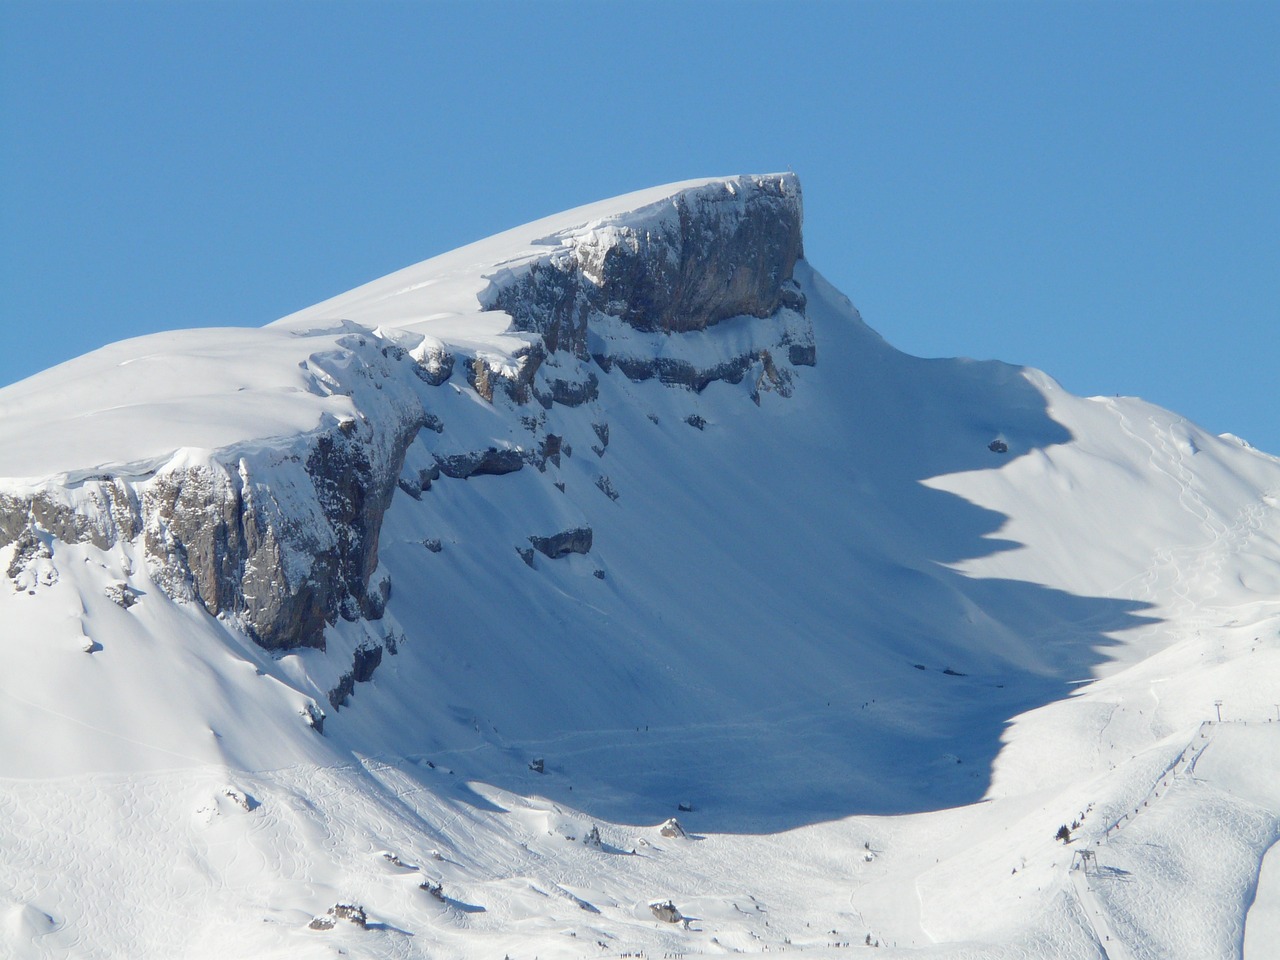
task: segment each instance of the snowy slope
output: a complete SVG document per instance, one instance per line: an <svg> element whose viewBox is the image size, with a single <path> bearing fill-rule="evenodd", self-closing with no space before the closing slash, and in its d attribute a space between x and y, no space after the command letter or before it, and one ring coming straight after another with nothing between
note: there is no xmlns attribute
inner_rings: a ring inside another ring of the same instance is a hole
<svg viewBox="0 0 1280 960"><path fill-rule="evenodd" d="M1266 957L1280 938L1280 740L1280 461L1134 398L1074 398L1042 373L992 362L913 359L888 346L797 253L800 189L788 176L687 182L568 212L419 264L255 331L182 331L115 344L0 392L0 564L14 585L0 591L0 810L0 952L7 956L600 956L761 952L840 956L870 940L901 956ZM313 931L307 923L339 902L363 904L369 921ZM647 905L670 897L690 923L662 923ZM689 835L665 837L657 826L675 815Z"/></svg>

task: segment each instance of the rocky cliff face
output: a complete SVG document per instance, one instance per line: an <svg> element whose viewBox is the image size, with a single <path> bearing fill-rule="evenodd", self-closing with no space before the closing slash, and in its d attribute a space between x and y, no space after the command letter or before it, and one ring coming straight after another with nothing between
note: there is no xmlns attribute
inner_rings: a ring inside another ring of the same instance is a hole
<svg viewBox="0 0 1280 960"><path fill-rule="evenodd" d="M380 619L391 585L376 576L381 520L398 486L417 498L442 476L449 482L560 463L561 437L535 434L527 445L462 434L451 438L455 452L430 454L404 478L406 453L419 435L449 438L450 426L431 413L437 389L466 388L491 404L562 406L594 405L601 370L701 391L709 382L754 377L752 391L790 392L791 366L815 363L814 341L792 273L802 253L800 190L793 176L743 178L711 184L573 236L517 270L497 270L477 307L507 312L525 344L500 362L483 352L346 321L332 349L302 354L311 393L349 398L355 416L322 416L319 427L302 436L208 451L180 451L151 469L127 475L107 473L24 486L0 486L0 550L13 544L8 575L22 589L33 580L27 573L57 554L57 543L87 543L106 551L121 543L141 544L152 581L172 597L191 600L236 625L267 650L325 646L325 627L339 620ZM591 529L530 536L528 543L550 559L592 550ZM382 652L362 649L334 705L377 666ZM608 444L608 425L597 411L584 410L599 441L597 456Z"/></svg>
<svg viewBox="0 0 1280 960"><path fill-rule="evenodd" d="M795 264L802 256L802 210L798 180L791 176L740 178L675 197L669 208L637 225L622 223L592 232L570 248L534 263L525 273L493 291L489 307L510 312L518 329L540 333L548 351L566 350L584 359L588 356L587 333L592 314L617 317L635 330L679 333L701 330L735 316L769 317L783 307L803 310L803 297L791 280Z"/></svg>
<svg viewBox="0 0 1280 960"><path fill-rule="evenodd" d="M200 602L210 614L230 619L263 648L324 647L324 628L338 619L380 618L390 584L374 581L381 519L395 488L405 450L427 420L414 392L383 385L405 383L403 365L414 361L368 335L342 337L339 350L309 357L318 383L339 384L353 394L360 392L355 381L378 380L376 420L330 419L316 430L279 446L272 444L210 452L180 451L153 471L130 477L99 475L80 481L49 484L28 492L0 492L0 548L17 543L9 575L18 584L27 559L34 559L33 545L90 544L101 550L140 540L152 580L170 596Z"/></svg>
<svg viewBox="0 0 1280 960"><path fill-rule="evenodd" d="M796 262L803 257L801 192L794 175L736 178L682 194L632 223L622 222L596 229L513 274L495 277L486 305L510 313L517 329L539 333L546 352L535 354L509 388L514 398L527 400L528 384L548 353L564 353L608 371L616 367L632 380L656 379L700 391L718 379L738 384L755 367L757 380L775 387L790 380L777 364L813 365L817 358L810 325L803 319L804 297L792 279ZM594 374L580 369L576 377L545 376L531 390L543 402L581 403L594 396ZM706 340L685 337L737 317L759 320L749 343L731 351L706 351Z"/></svg>

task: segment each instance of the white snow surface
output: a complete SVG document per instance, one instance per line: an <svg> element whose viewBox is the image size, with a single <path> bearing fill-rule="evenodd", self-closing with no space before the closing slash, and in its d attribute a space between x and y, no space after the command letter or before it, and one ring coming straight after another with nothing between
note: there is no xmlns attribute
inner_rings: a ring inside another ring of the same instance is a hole
<svg viewBox="0 0 1280 960"><path fill-rule="evenodd" d="M796 368L791 397L716 381L700 393L599 370L599 398L577 408L481 400L460 370L435 388L380 360L382 346L477 357L513 368L536 335L512 330L507 314L483 309L492 282L546 254L666 215L677 194L746 186L747 179L674 184L555 216L408 268L258 330L190 330L125 340L0 391L0 489L85 506L84 479L108 472L138 486L179 464L273 450L287 491L289 453L331 418L378 422L420 404L444 426L413 441L405 470L486 446L530 449L535 431L563 436L574 452L542 470L436 481L418 499L398 490L383 522L378 569L394 586L385 617L330 626L325 648L270 653L196 603L168 598L152 581L141 539L108 548L58 542L0 587L0 957L686 957L734 953L842 957L855 949L902 957L1275 958L1280 925L1280 460L1133 397L1075 398L1042 372L991 362L916 359L892 349L804 260L795 269L817 344L817 366ZM714 358L759 340L750 317L692 334L640 335L606 322L594 333L643 352ZM302 719L366 642L393 637L398 648L316 734ZM591 552L525 562L515 548L575 526L593 530ZM338 902L363 905L368 925L307 926ZM688 923L661 923L648 906L670 898ZM139 599L125 610L107 594L124 582ZM688 836L665 838L658 827L675 815Z"/></svg>

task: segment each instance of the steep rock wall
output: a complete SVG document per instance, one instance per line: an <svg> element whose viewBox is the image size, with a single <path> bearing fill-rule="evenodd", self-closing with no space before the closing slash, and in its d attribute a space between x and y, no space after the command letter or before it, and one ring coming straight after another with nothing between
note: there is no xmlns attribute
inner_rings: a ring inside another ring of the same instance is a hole
<svg viewBox="0 0 1280 960"><path fill-rule="evenodd" d="M699 390L712 381L753 379L752 397L764 390L790 393L791 365L814 363L813 338L792 273L802 253L800 184L790 175L740 178L709 184L563 239L544 259L494 275L481 307L509 312L516 330L537 335L505 359L346 320L324 335L333 349L299 354L315 397L348 397L355 416L324 416L310 433L212 450L182 450L146 468L0 488L0 549L15 542L13 582L31 582L20 567L47 563L58 543L90 543L102 550L140 541L152 581L169 596L199 602L210 614L228 619L264 648L323 647L328 623L381 618L390 586L375 576L382 519L398 484L419 497L440 476L459 481L559 462L561 438L548 436L529 448L493 446L492 436L462 436L408 478L401 476L407 450L424 427L438 436L445 427L429 410L436 389L466 385L492 404L499 389L504 403L595 407L601 369ZM578 530L529 540L548 557L591 550L591 531ZM607 422L597 426L601 454L607 442Z"/></svg>
<svg viewBox="0 0 1280 960"><path fill-rule="evenodd" d="M516 329L539 333L548 352L567 351L581 360L592 358L607 371L615 362L632 379L658 378L700 389L717 378L739 380L761 351L770 348L796 366L816 362L812 334L806 323L789 324L781 335L733 358L698 369L686 362L677 373L668 360L665 369L657 357L619 356L590 346L589 333L602 319L615 319L638 333L684 334L701 331L734 317L771 318L783 312L802 318L805 299L792 279L796 262L803 257L801 191L795 176L740 177L683 193L629 221L602 225L514 274L496 276L485 305L511 314ZM573 395L561 382L550 378L548 393Z"/></svg>

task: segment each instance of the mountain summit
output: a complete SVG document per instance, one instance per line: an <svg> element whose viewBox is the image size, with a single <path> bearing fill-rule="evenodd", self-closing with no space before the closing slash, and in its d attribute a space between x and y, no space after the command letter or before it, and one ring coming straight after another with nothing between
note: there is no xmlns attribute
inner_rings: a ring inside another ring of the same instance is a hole
<svg viewBox="0 0 1280 960"><path fill-rule="evenodd" d="M1273 721L1280 654L1280 461L1134 398L1074 398L1041 372L994 362L916 359L892 349L804 259L800 183L790 174L690 181L572 210L423 262L260 328L175 331L112 344L0 392L0 627L1 808L0 944L10 956L526 956L555 957L771 952L823 956L878 942L908 956L1258 956L1279 938L1280 724Z"/></svg>

